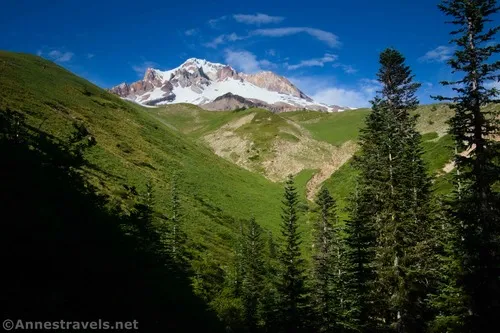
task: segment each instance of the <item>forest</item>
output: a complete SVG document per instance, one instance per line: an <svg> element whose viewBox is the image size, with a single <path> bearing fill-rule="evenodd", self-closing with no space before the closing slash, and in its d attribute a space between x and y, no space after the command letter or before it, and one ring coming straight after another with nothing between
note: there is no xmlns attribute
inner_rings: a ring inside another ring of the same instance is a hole
<svg viewBox="0 0 500 333"><path fill-rule="evenodd" d="M91 181L100 177L119 178L98 167L88 156L95 156L102 139L78 119L64 118L66 131L46 132L44 123L29 121L37 111L23 99L0 103L0 151L4 157L0 166L0 208L2 212L2 303L6 306L3 319L56 320L138 320L140 331L189 332L394 332L403 333L438 332L495 332L500 326L500 119L496 105L500 92L488 83L500 81L500 44L495 42L500 26L488 28L500 8L495 0L444 0L438 7L450 19L451 39L456 51L447 64L461 79L441 83L454 89L450 96L433 96L438 102L447 103L454 113L448 123L454 151L454 171L447 179L450 191L438 191L423 156L422 136L417 129L419 99L415 95L420 88L403 54L392 47L380 52L377 79L382 87L372 102L358 139L359 149L350 163L355 171L355 186L347 198L338 198L326 187L321 188L311 206L306 208L297 187L296 175L289 175L280 193L280 226L267 229L264 213L233 220L192 193L199 184L183 179L183 172L169 166L168 196L163 199L164 184L153 176L138 187L117 178L124 186L112 196L103 193L99 183ZM222 226L216 228L235 231L223 241L227 250L215 250L190 238L192 225L204 227L191 210L193 200ZM178 154L198 154L197 150L174 135ZM127 103L103 94L102 106L115 109ZM312 216L311 239L304 242L303 221L305 215ZM102 93L84 88L82 99ZM129 118L135 111L132 106L124 106ZM342 199L346 207L339 208L337 202ZM61 103L54 109L65 112ZM143 168L155 169L144 161ZM0 81L6 90L8 80ZM224 164L219 172L224 177Z"/></svg>

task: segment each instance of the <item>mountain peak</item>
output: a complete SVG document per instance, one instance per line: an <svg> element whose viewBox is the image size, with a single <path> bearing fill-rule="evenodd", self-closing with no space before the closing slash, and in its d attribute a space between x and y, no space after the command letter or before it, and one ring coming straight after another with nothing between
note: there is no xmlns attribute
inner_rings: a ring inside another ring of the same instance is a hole
<svg viewBox="0 0 500 333"><path fill-rule="evenodd" d="M141 104L152 105L157 105L175 103L190 103L203 106L213 102L219 97L229 93L247 100L255 105L264 106L271 110L288 111L302 109L325 111L335 111L330 106L315 102L301 91L286 78L271 71L263 71L252 74L247 74L238 72L228 65L210 62L205 59L193 58L188 58L179 67L165 71L152 68L147 68L143 79L127 86L119 85L110 90L123 98L129 99Z"/></svg>
<svg viewBox="0 0 500 333"><path fill-rule="evenodd" d="M181 67L185 64L192 64L192 63L200 65L205 64L213 65L224 66L224 64L217 63L211 62L205 59L197 58L187 58L189 59L185 60L181 66Z"/></svg>

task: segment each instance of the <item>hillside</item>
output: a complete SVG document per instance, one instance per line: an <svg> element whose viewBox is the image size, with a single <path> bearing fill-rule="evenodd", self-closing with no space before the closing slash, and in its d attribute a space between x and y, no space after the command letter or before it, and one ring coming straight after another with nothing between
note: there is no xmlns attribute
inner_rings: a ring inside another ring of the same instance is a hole
<svg viewBox="0 0 500 333"><path fill-rule="evenodd" d="M288 174L308 174L305 189L308 199L312 200L323 183L328 180L328 184L338 177L334 173L347 163L357 150L356 141L365 116L370 112L366 109L352 110L335 113L325 113L305 110L278 114L261 109L252 108L240 111L210 112L189 104L178 104L159 107L155 109L148 109L148 112L165 124L208 146L218 155L248 170L262 174L273 182L283 181ZM439 173L451 157L450 137L446 133L447 127L446 122L452 111L445 105L420 106L415 113L419 115L418 129L423 135L424 146L426 150L426 159L432 173ZM346 192L333 189L343 201ZM337 186L341 188L346 185L342 183Z"/></svg>
<svg viewBox="0 0 500 333"><path fill-rule="evenodd" d="M179 185L183 199L188 231L195 253L209 248L211 253L223 260L227 256L239 219L247 219L252 215L266 227L276 233L279 221L279 208L282 192L281 185L270 181L259 175L240 168L208 151L204 146L186 137L167 124L157 121L147 109L133 103L124 101L49 61L31 55L0 52L0 110L10 109L24 113L29 124L64 141L69 134L74 122L83 123L97 143L85 156L93 167L84 171L85 176L114 204L127 208L127 191L123 185L136 187L139 192L144 192L148 180L153 180L157 203L155 208L159 213L168 215L170 208L170 186L173 173L179 173L181 181Z"/></svg>

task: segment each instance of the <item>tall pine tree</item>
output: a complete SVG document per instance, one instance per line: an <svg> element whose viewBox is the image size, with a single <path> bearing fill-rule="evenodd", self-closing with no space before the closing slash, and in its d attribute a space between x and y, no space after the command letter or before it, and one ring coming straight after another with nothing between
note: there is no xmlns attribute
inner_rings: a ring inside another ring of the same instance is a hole
<svg viewBox="0 0 500 333"><path fill-rule="evenodd" d="M364 187L364 191L356 191L349 209L350 216L346 223L345 229L346 235L346 247L345 256L347 264L344 278L345 292L346 296L344 302L349 310L346 314L344 325L348 332L370 332L376 327L373 314L375 305L373 288L375 279L374 261L375 257L375 246L376 234L374 228L374 215L376 205L373 202L374 197L371 192L369 187Z"/></svg>
<svg viewBox="0 0 500 333"><path fill-rule="evenodd" d="M256 332L260 315L260 310L264 288L265 279L264 252L264 246L262 238L262 228L256 223L255 218L251 218L249 223L248 232L245 238L244 249L243 270L244 274L242 290L242 294L246 324L251 332Z"/></svg>
<svg viewBox="0 0 500 333"><path fill-rule="evenodd" d="M279 312L280 300L277 286L278 264L277 245L274 240L272 233L269 230L268 234L267 245L267 256L265 264L265 272L264 291L262 301L261 318L264 324L264 332L274 332L278 331L279 323Z"/></svg>
<svg viewBox="0 0 500 333"><path fill-rule="evenodd" d="M450 121L450 132L453 136L459 150L470 151L469 157L455 155L455 164L458 170L456 180L460 186L457 190L453 205L453 209L458 232L455 252L460 259L461 268L458 280L465 294L464 304L468 312L465 322L467 332L483 332L500 325L500 215L500 203L498 191L493 189L500 179L499 157L500 153L499 143L494 141L494 136L499 134L500 126L497 112L489 112L484 108L498 97L499 91L489 85L495 81L499 81L500 61L491 61L491 57L500 52L500 45L494 42L495 35L500 30L499 26L487 28L487 24L492 21L491 16L500 10L495 0L446 0L438 7L447 15L452 17L451 23L457 27L451 34L455 37L450 41L457 46L454 55L448 62L455 73L462 73L461 79L451 82L442 82L453 87L456 97L437 96L439 100L451 101L455 112Z"/></svg>
<svg viewBox="0 0 500 333"><path fill-rule="evenodd" d="M400 332L421 332L424 328L423 324L427 309L425 298L429 284L425 282L430 275L428 261L422 260L422 254L430 252L433 246L426 241L432 228L429 217L430 183L422 158L422 150L420 146L420 137L415 128L417 118L410 115L410 111L416 109L418 102L415 94L420 85L414 82L410 68L405 63L405 58L395 49L387 49L380 54L380 69L377 75L382 89L372 102L372 112L367 118L360 140L361 150L356 164L360 172L359 191L349 226L350 231L362 228L366 239L365 248L369 250L371 241L375 251L372 264L376 274L373 286L374 295L366 295L374 304L369 326L374 324L373 318L377 320L382 329ZM365 263L366 267L370 267L370 263ZM364 318L371 315L364 313Z"/></svg>
<svg viewBox="0 0 500 333"><path fill-rule="evenodd" d="M320 190L316 203L319 208L318 217L314 227L313 279L312 290L314 306L313 306L315 321L315 326L319 332L333 332L339 326L341 310L341 304L342 299L341 294L343 290L340 280L343 273L343 267L341 267L342 253L338 223L338 219L336 213L336 203L328 191L325 187Z"/></svg>
<svg viewBox="0 0 500 333"><path fill-rule="evenodd" d="M297 213L298 195L294 184L293 177L290 175L286 181L282 212L281 216L282 220L281 226L282 242L279 257L279 277L277 289L279 296L279 316L278 320L282 331L289 333L298 332L303 328L304 314L304 298L306 294L305 286L304 265L304 261L302 257L300 248L301 242L300 235L298 231L298 217Z"/></svg>

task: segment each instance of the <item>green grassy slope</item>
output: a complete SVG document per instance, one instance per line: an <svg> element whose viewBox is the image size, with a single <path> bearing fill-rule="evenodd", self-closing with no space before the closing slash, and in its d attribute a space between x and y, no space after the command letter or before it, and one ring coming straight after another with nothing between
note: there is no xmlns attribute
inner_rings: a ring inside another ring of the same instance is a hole
<svg viewBox="0 0 500 333"><path fill-rule="evenodd" d="M36 56L4 52L0 52L0 111L8 108L25 113L29 124L60 138L66 138L70 132L73 122L82 122L96 139L97 145L90 150L86 157L94 167L84 172L94 185L112 201L125 206L128 199L123 185L134 186L140 191L144 191L147 180L152 180L156 191L157 210L168 215L169 208L170 182L174 173L180 173L181 187L189 236L201 248L208 247L217 255L227 253L239 219L247 219L253 214L261 224L277 233L279 222L279 209L282 192L280 184L273 183L261 176L242 169L216 156L204 146L197 143L153 117L151 110L125 101L74 75L53 63ZM220 123L227 122L226 114L210 113L207 117L213 116Z"/></svg>
<svg viewBox="0 0 500 333"><path fill-rule="evenodd" d="M300 111L275 114L265 110L253 109L242 111L210 112L194 106L181 104L164 106L157 109L150 109L150 113L162 122L210 146L213 151L232 162L264 175L273 180L283 179L290 170L298 175L298 185L301 191L306 191L310 179L309 189L312 194L319 188L318 183L324 180L328 187L341 189L335 192L342 202L347 194L345 190L352 189L354 177L347 172L352 169L345 166L336 171L329 178L328 169L336 160L340 160L343 153L351 157L355 150L352 146L344 145L349 142L355 142L364 123L364 119L369 112L368 108L335 113L323 113L312 111ZM451 139L446 133L447 127L446 122L452 113L448 106L443 104L421 106L414 112L420 116L416 127L423 135L425 157L431 173L438 173L452 156ZM228 126L242 121L238 128L229 130ZM326 174L326 178L314 179L314 174ZM221 141L213 141L214 136Z"/></svg>
<svg viewBox="0 0 500 333"><path fill-rule="evenodd" d="M300 111L283 114L282 116L295 122L303 126L312 133L313 137L318 140L327 142L338 146L349 140L356 140L359 134L359 130L362 125L364 117L368 114L369 110L365 109L361 109L357 110L353 110L336 113L320 113L312 111Z"/></svg>

